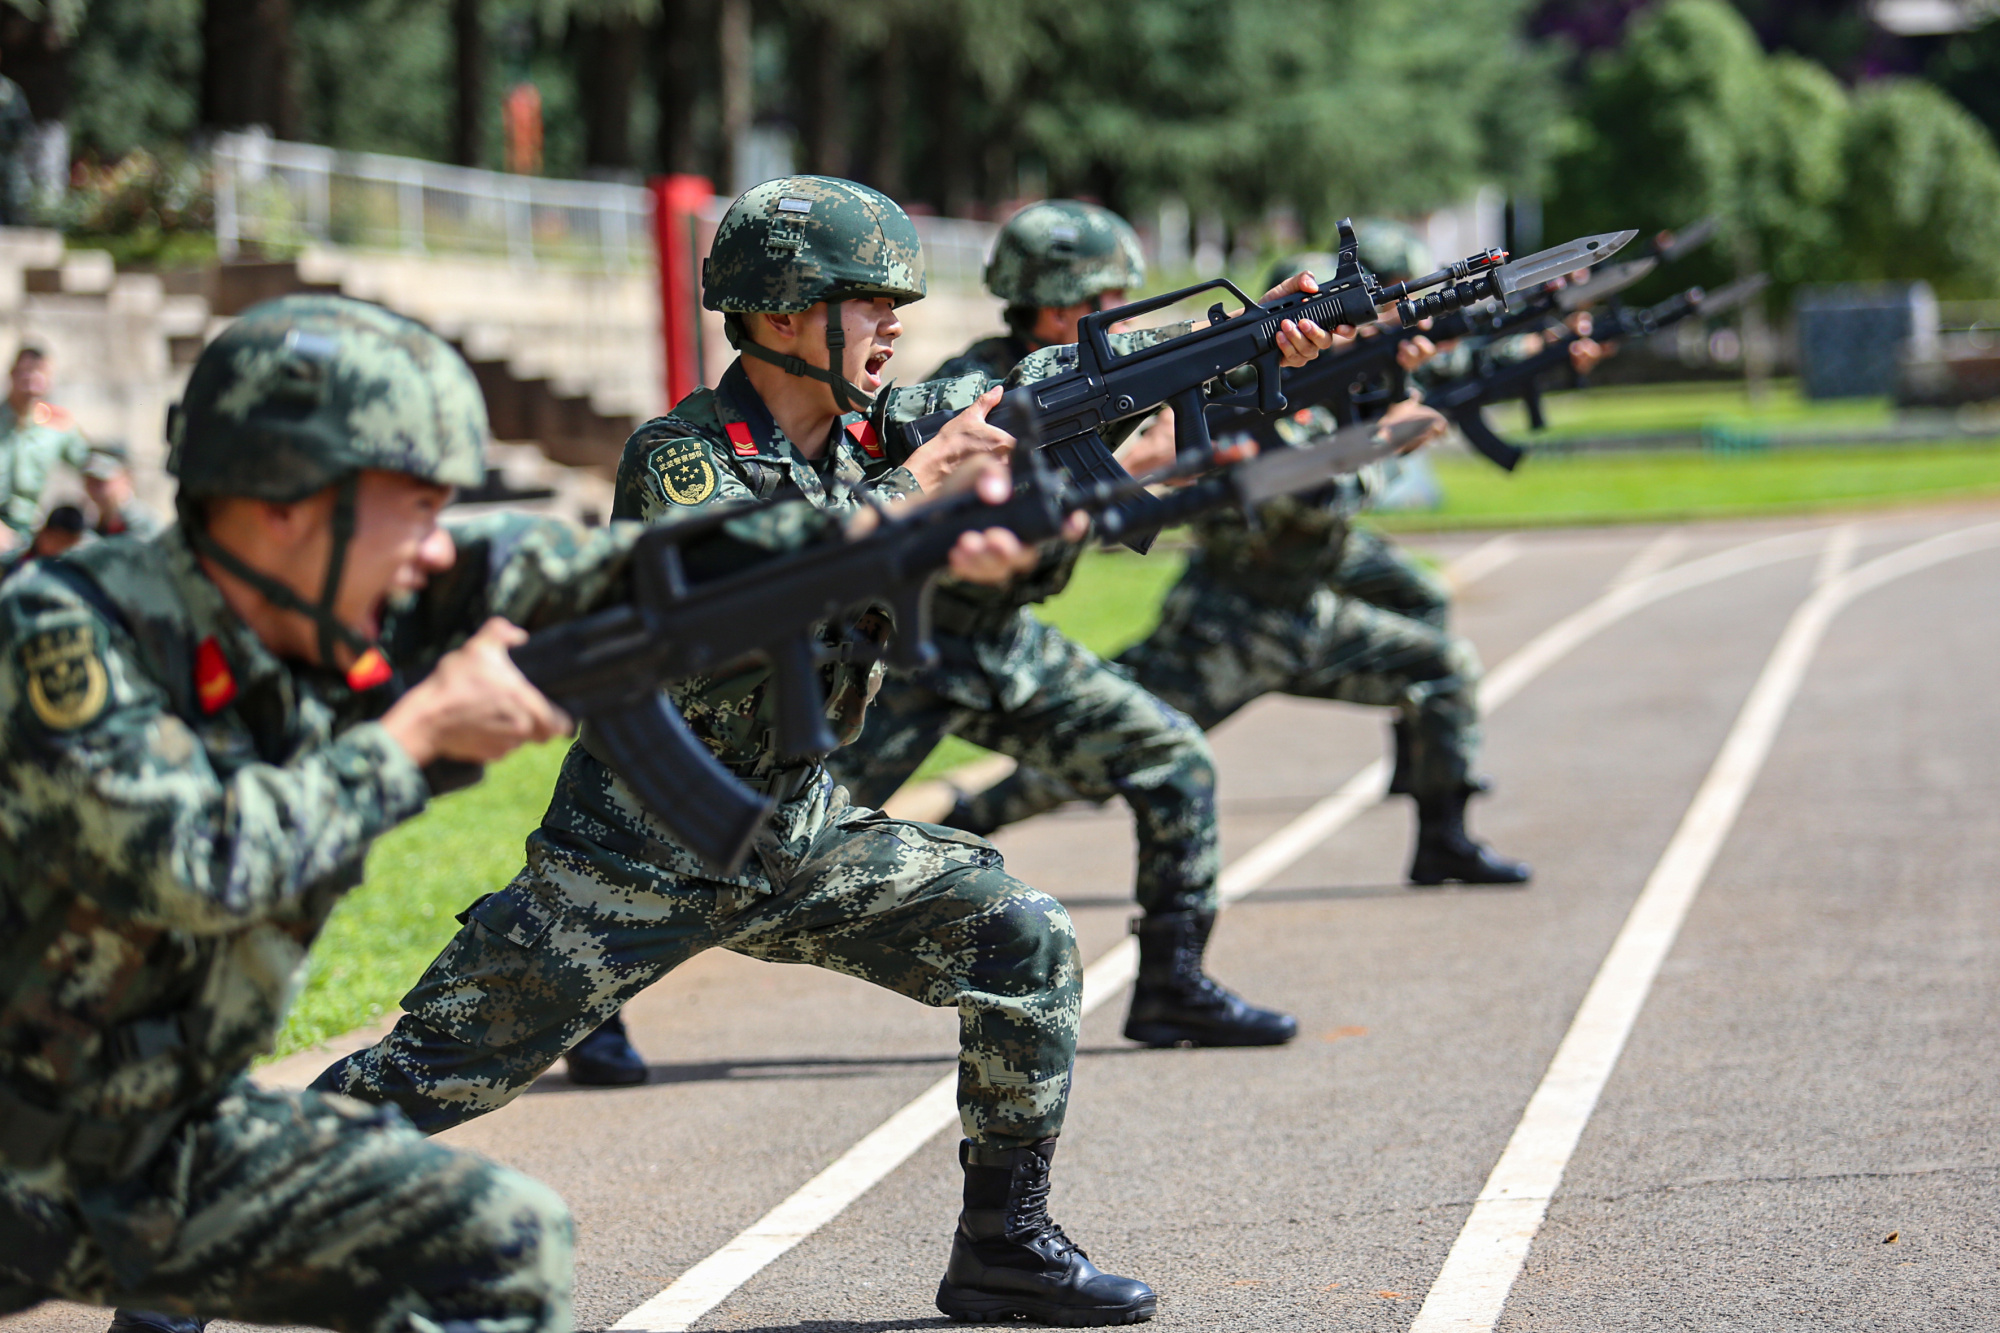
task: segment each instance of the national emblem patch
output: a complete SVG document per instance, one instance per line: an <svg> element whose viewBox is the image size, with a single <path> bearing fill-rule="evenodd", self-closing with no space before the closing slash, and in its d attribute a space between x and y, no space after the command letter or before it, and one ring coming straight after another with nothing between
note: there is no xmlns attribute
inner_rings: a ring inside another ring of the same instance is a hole
<svg viewBox="0 0 2000 1333"><path fill-rule="evenodd" d="M72 730L93 720L102 712L108 697L108 676L92 628L81 625L46 631L29 641L22 650L22 663L26 677L28 699L38 719L54 730Z"/></svg>
<svg viewBox="0 0 2000 1333"><path fill-rule="evenodd" d="M649 461L667 498L674 503L689 506L703 503L714 494L717 484L717 475L704 441L693 438L669 440L654 451Z"/></svg>

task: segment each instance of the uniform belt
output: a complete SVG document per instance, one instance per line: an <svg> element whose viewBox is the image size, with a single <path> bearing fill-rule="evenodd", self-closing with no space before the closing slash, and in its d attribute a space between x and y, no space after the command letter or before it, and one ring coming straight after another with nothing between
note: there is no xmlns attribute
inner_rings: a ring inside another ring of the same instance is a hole
<svg viewBox="0 0 2000 1333"><path fill-rule="evenodd" d="M130 1175L163 1145L180 1117L162 1113L133 1122L105 1120L73 1112L49 1110L28 1101L4 1084L0 1084L0 1156L9 1167L33 1171L56 1159L114 1178Z"/></svg>

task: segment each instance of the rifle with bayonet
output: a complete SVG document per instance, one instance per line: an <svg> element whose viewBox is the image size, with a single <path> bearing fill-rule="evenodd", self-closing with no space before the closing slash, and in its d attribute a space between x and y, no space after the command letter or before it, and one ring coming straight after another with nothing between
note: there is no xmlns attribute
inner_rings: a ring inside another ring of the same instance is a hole
<svg viewBox="0 0 2000 1333"><path fill-rule="evenodd" d="M989 418L1017 437L1015 490L1001 505L960 494L882 517L868 534L742 564L719 561L705 542L728 539L729 524L756 515L761 505L729 508L643 532L630 554L630 595L619 603L537 633L510 654L528 681L588 727L585 743L625 779L638 798L714 870L733 874L776 803L745 785L713 756L660 690L672 682L754 660L769 664L775 696L777 749L788 758L811 758L833 750L820 667L832 660L883 660L902 670L921 668L936 657L929 629L929 589L961 534L1005 527L1029 544L1057 537L1069 512L1087 512L1107 537L1129 539L1225 505L1254 506L1277 495L1322 484L1412 443L1411 428L1358 427L1303 448L1276 450L1243 460L1211 451L1181 459L1171 474L1064 487L1041 457L1030 395L1017 388ZM886 609L895 628L885 645L859 635L852 627L860 611ZM1194 479L1138 512L1128 502L1150 484ZM826 625L850 626L831 643L821 629Z"/></svg>
<svg viewBox="0 0 2000 1333"><path fill-rule="evenodd" d="M1484 419L1484 408L1493 403L1517 398L1523 400L1532 430L1545 429L1541 381L1542 376L1571 367L1570 348L1584 336L1565 327L1534 354L1512 363L1493 365L1426 391L1424 402L1456 424L1474 448L1509 471L1523 459L1525 451L1501 438ZM1590 337L1605 342L1648 336L1694 315L1713 317L1745 302L1768 285L1769 279L1759 274L1711 294L1696 286L1647 308L1617 307L1596 319Z"/></svg>
<svg viewBox="0 0 2000 1333"><path fill-rule="evenodd" d="M1285 320L1312 321L1322 328L1373 323L1382 307L1396 307L1405 324L1491 298L1506 300L1517 295L1525 276L1508 265L1505 250L1487 249L1422 277L1384 286L1359 265L1351 223L1341 221L1343 245L1338 272L1315 294L1300 293L1261 305L1224 278L1212 280L1083 317L1068 369L1025 386L1041 428L1041 452L1072 481L1083 486L1130 481L1106 441L1106 432L1168 406L1175 408L1176 455L1201 458L1212 452L1205 412L1212 402L1253 407L1266 415L1287 410L1277 333ZM1206 323L1176 337L1124 352L1112 343L1113 326L1215 291L1226 292L1244 307L1232 316L1219 301L1208 310ZM908 422L893 422L878 411L874 429L892 459L902 461L955 415L945 410ZM1120 501L1125 544L1143 552L1159 526L1145 517L1158 499L1139 489ZM1222 377L1247 367L1254 371L1254 390L1220 383Z"/></svg>
<svg viewBox="0 0 2000 1333"><path fill-rule="evenodd" d="M1396 360L1401 344L1420 335L1440 342L1472 336L1491 336L1552 323L1558 293L1566 287L1566 275L1612 256L1637 235L1635 230L1580 238L1505 265L1512 299L1490 315L1465 304L1431 318L1427 329L1414 322L1375 326L1343 352L1322 355L1303 366L1285 369L1282 388L1289 409L1327 405L1340 425L1352 424L1364 414L1360 409L1378 377L1387 384L1374 395L1389 403L1405 397L1403 377ZM1212 404L1208 409L1211 432L1247 432L1264 445L1277 444L1276 421L1282 416L1244 407L1225 407ZM1356 249L1353 231L1343 223L1340 236L1342 270L1348 266L1350 250ZM1636 282L1643 270L1626 279Z"/></svg>

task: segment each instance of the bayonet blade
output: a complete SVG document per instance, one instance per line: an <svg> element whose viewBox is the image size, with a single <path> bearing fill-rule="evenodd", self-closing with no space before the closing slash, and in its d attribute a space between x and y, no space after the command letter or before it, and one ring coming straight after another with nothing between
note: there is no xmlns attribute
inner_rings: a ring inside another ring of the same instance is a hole
<svg viewBox="0 0 2000 1333"><path fill-rule="evenodd" d="M1664 262L1670 262L1703 245L1714 236L1719 226L1719 218L1711 214L1688 226L1667 234L1664 239L1653 246L1651 251Z"/></svg>
<svg viewBox="0 0 2000 1333"><path fill-rule="evenodd" d="M1637 236L1636 229L1582 237L1513 261L1501 267L1496 276L1496 289L1503 300L1565 274L1596 265L1617 252Z"/></svg>
<svg viewBox="0 0 2000 1333"><path fill-rule="evenodd" d="M1611 296L1631 286L1650 273L1658 266L1659 260L1651 257L1593 269L1591 276L1583 282L1570 285L1559 291L1556 298L1558 306L1565 311L1573 311Z"/></svg>
<svg viewBox="0 0 2000 1333"><path fill-rule="evenodd" d="M1698 313L1705 318L1724 313L1744 303L1761 292L1770 285L1771 280L1767 274L1756 274L1739 280L1713 292L1706 293L1698 303Z"/></svg>
<svg viewBox="0 0 2000 1333"><path fill-rule="evenodd" d="M1307 490L1398 452L1420 439L1431 426L1427 421L1415 420L1392 424L1362 423L1347 427L1308 446L1273 448L1238 466L1234 478L1243 503L1252 504Z"/></svg>

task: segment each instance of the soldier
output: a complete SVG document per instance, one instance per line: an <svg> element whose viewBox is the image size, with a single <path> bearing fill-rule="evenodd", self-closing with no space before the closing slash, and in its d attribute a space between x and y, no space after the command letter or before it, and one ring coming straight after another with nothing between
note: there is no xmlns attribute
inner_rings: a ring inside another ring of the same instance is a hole
<svg viewBox="0 0 2000 1333"><path fill-rule="evenodd" d="M1474 770L1481 736L1475 688L1482 669L1472 644L1447 630L1448 597L1440 582L1386 542L1350 524L1381 476L1374 471L1309 496L1289 497L1264 505L1254 529L1233 513L1210 516L1195 526L1196 549L1180 581L1168 594L1156 630L1116 659L1140 684L1210 729L1259 696L1275 692L1396 709L1396 764L1390 790L1413 797L1419 819L1408 878L1418 884L1526 882L1529 866L1498 855L1470 836L1463 819L1468 798L1488 785ZM958 820L975 829L1001 827L1089 793L1044 772L1024 769L963 803ZM1363 263L1386 282L1429 270L1428 257L1412 233L1378 224L1363 229ZM1403 369L1413 370L1436 350L1418 337L1399 349ZM1411 400L1390 408L1388 419L1428 417L1440 433L1444 420ZM1287 425L1305 440L1334 423L1321 412ZM1276 272L1333 264L1332 256L1310 255L1282 262Z"/></svg>
<svg viewBox="0 0 2000 1333"><path fill-rule="evenodd" d="M96 514L94 530L100 536L124 535L144 539L157 535L164 525L151 508L137 499L129 468L129 452L122 442L113 441L95 444L91 456L82 469L84 489Z"/></svg>
<svg viewBox="0 0 2000 1333"><path fill-rule="evenodd" d="M1133 811L1137 838L1140 968L1124 1029L1127 1038L1155 1046L1281 1045L1298 1030L1292 1016L1249 1004L1203 974L1202 958L1216 917L1219 862L1212 758L1204 736L1188 718L1035 616L1029 605L1059 592L1071 578L1080 547L1054 546L1035 576L999 593L941 583L933 598L939 665L908 678L890 678L859 741L829 761L836 778L863 805L879 805L909 778L943 737L952 733L1014 757L1096 800L1121 795ZM1028 205L1003 225L985 274L988 290L1005 301L1009 333L983 340L939 368L937 378L977 373L1003 379L1033 352L1074 341L1083 315L1118 303L1145 275L1138 238L1122 219L1100 207L1068 200ZM997 829L962 800L944 822L982 836Z"/></svg>
<svg viewBox="0 0 2000 1333"><path fill-rule="evenodd" d="M699 951L719 946L766 960L821 965L961 1013L959 1093L964 1200L937 1306L953 1317L1096 1325L1151 1318L1155 1296L1144 1283L1099 1272L1047 1215L1050 1165L1068 1098L1078 1019L1080 968L1072 925L1059 903L1010 877L990 844L955 830L894 819L854 802L819 763L777 753L769 670L756 665L682 683L672 692L691 728L739 778L781 802L747 867L726 877L704 866L604 762L588 725L567 757L543 825L529 837L527 865L507 887L472 906L463 929L403 1001L405 1013L385 1039L327 1069L315 1086L398 1105L432 1133L504 1105L629 998ZM730 205L704 269L704 306L721 312L738 357L715 390L701 389L630 437L620 466L614 516L645 519L692 514L722 502L797 493L832 515L856 512L869 499L931 492L964 461L1006 453L1013 441L983 420L999 393L984 394L902 467L890 467L864 418L901 330L896 308L925 294L921 247L910 219L886 196L843 180L799 175L756 186ZM843 660L830 666L828 716L844 740L855 735L880 674ZM951 568L961 578L999 584L1033 560L1005 533L965 546Z"/></svg>
<svg viewBox="0 0 2000 1333"><path fill-rule="evenodd" d="M480 482L487 416L472 372L441 338L378 308L335 297L293 297L249 309L201 355L170 429L180 524L152 540L106 539L32 566L0 592L0 753L6 762L0 1059L0 1297L14 1310L47 1298L150 1306L120 1314L123 1327L192 1328L209 1316L365 1333L562 1333L570 1327L571 1220L545 1186L419 1136L397 1112L335 1096L260 1089L244 1073L271 1046L313 940L378 836L424 808L433 761L487 762L568 725L505 656L530 627L586 609L615 585L630 531L581 540L560 522L497 517L453 537L436 522L454 487Z"/></svg>
<svg viewBox="0 0 2000 1333"><path fill-rule="evenodd" d="M38 525L37 514L54 467L60 463L85 474L87 492L106 484L89 479L89 469L123 472L122 459L99 458L68 412L47 400L54 370L49 354L39 346L24 343L12 363L8 397L0 407L0 551L14 549L31 541Z"/></svg>

